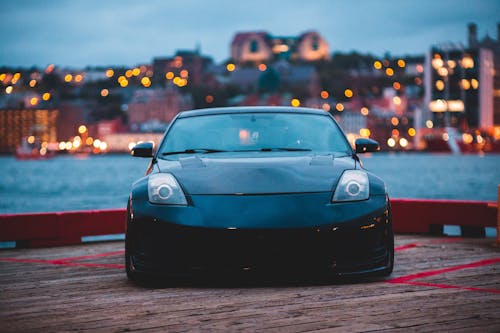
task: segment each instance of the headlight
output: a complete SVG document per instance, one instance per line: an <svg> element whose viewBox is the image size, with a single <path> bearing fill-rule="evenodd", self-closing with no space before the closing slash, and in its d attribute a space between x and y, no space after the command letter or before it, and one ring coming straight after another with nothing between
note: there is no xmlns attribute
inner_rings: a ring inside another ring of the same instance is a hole
<svg viewBox="0 0 500 333"><path fill-rule="evenodd" d="M369 182L367 174L365 172L358 170L345 170L337 186L333 195L332 202L350 201L354 201L365 200L369 198Z"/></svg>
<svg viewBox="0 0 500 333"><path fill-rule="evenodd" d="M148 183L148 193L149 201L156 204L175 205L187 205L187 201L183 191L173 175L166 173L157 173L149 176Z"/></svg>

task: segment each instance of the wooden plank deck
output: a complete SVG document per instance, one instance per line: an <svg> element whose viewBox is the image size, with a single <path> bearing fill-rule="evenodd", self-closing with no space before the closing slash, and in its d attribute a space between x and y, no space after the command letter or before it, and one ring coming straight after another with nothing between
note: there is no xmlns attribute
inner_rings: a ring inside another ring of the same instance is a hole
<svg viewBox="0 0 500 333"><path fill-rule="evenodd" d="M157 332L206 331L242 331L291 332L317 331L328 332L409 332L413 331L426 332L459 331L468 332L500 332L500 249L494 246L494 239L471 239L399 235L396 238L396 266L391 278L386 280L341 281L329 283L260 283L248 285L222 282L215 285L192 284L152 288L140 287L127 281L123 268L123 242L112 242L53 248L0 250L0 332L64 332L75 331L120 332L138 331Z"/></svg>

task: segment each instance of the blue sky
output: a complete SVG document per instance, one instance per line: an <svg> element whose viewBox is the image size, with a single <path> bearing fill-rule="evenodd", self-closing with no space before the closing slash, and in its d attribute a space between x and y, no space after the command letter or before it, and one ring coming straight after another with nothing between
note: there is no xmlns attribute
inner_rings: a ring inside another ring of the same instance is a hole
<svg viewBox="0 0 500 333"><path fill-rule="evenodd" d="M466 44L467 23L474 22L478 25L479 36L483 37L487 33L497 39L497 24L500 20L500 1L494 0L384 0L290 0L286 1L260 0L244 1L214 0L210 1L194 0L173 1L165 0L136 1L68 0L37 1L33 0L0 0L0 66L44 66L51 63L62 66L71 67L118 65L133 65L150 62L154 57L173 55L177 49L193 49L199 44L203 53L213 57L217 63L228 58L230 43L236 31L264 30L274 35L296 35L309 30L316 30L329 42L331 52L355 50L380 55L389 52L394 55L423 54L431 45L443 42L453 42Z"/></svg>

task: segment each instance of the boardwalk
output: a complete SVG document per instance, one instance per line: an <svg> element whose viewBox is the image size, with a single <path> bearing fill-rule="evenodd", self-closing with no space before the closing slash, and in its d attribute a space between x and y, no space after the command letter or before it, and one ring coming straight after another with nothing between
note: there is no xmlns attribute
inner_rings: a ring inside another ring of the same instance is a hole
<svg viewBox="0 0 500 333"><path fill-rule="evenodd" d="M139 331L176 332L181 331L242 331L299 332L308 331L341 332L369 331L376 332L406 332L411 331L434 332L450 331L479 332L500 332L500 249L496 248L492 239L437 238L420 236L396 236L396 268L390 280L343 281L332 283L260 283L248 285L227 282L214 285L194 284L149 288L137 286L127 281L123 268L123 242L100 243L67 247L0 251L0 332L48 332L81 331L120 332Z"/></svg>

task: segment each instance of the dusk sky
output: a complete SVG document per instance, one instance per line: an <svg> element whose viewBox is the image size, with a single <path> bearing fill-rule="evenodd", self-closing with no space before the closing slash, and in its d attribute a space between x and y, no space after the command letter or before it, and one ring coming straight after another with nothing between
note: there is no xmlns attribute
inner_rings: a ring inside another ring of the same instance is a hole
<svg viewBox="0 0 500 333"><path fill-rule="evenodd" d="M423 54L431 45L446 42L467 44L467 24L474 21L478 26L478 33L481 38L487 34L497 39L497 24L500 20L500 1L496 0L415 0L388 0L384 1L364 0L298 0L280 1L264 0L240 1L218 0L209 1L193 0L173 1L163 0L141 1L63 0L41 1L37 0L15 1L0 0L0 66L45 66L51 63L66 67L121 65L131 66L150 62L154 57L171 56L179 49L194 49L199 44L203 54L211 56L217 63L228 59L231 40L236 32L262 30L278 36L295 36L309 30L316 30L329 42L331 52L347 52L355 50L380 56L389 51L392 55Z"/></svg>

